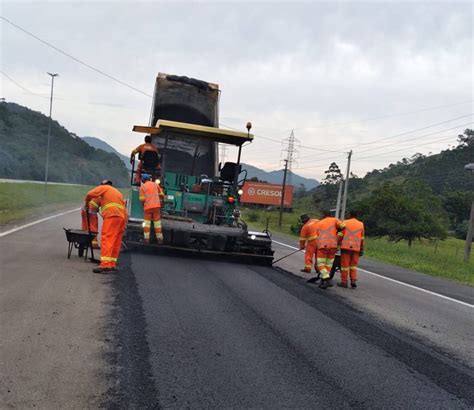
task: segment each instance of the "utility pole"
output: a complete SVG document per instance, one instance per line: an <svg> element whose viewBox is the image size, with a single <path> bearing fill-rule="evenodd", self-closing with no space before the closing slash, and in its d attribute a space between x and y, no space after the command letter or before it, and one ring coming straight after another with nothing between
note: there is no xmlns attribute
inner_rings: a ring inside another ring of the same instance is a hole
<svg viewBox="0 0 474 410"><path fill-rule="evenodd" d="M468 228L466 238L464 260L465 262L469 261L472 244L473 235L474 227L474 199L471 204L470 219L469 217ZM474 163L470 163L470 164L465 165L465 170L474 173Z"/></svg>
<svg viewBox="0 0 474 410"><path fill-rule="evenodd" d="M348 187L349 183L350 169L351 162L352 150L348 152L348 160L347 164L346 177L344 187L344 191L343 198L342 202L341 215L340 214L341 219L345 219L346 206L347 202Z"/></svg>
<svg viewBox="0 0 474 410"><path fill-rule="evenodd" d="M470 257L473 236L474 224L474 201L472 201L470 215L470 217L468 225L468 232L467 230L465 249L464 261L468 261Z"/></svg>
<svg viewBox="0 0 474 410"><path fill-rule="evenodd" d="M284 175L282 188L281 201L280 206L279 219L278 226L281 227L282 223L282 218L284 203L285 188L287 175L288 167L288 160L285 159L284 162L285 162Z"/></svg>
<svg viewBox="0 0 474 410"><path fill-rule="evenodd" d="M344 180L342 176L339 185L337 200L336 206L335 217L338 218L339 218L340 211L341 205L341 200L343 184Z"/></svg>
<svg viewBox="0 0 474 410"><path fill-rule="evenodd" d="M50 145L51 132L52 118L52 108L53 96L54 82L54 78L59 75L57 73L53 74L48 72L47 74L51 76L51 93L50 100L49 121L48 131L47 146L46 158L45 173L45 185L47 184L48 180L49 157Z"/></svg>

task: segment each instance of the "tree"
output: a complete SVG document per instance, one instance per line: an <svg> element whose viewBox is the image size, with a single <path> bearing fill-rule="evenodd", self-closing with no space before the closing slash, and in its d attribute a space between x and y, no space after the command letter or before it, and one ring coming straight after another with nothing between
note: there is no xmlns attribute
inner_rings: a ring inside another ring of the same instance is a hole
<svg viewBox="0 0 474 410"><path fill-rule="evenodd" d="M324 179L321 183L324 185L336 185L342 180L343 176L341 171L337 164L334 162L332 162L329 167L328 170L324 171L326 175Z"/></svg>
<svg viewBox="0 0 474 410"><path fill-rule="evenodd" d="M474 144L474 130L470 129L466 129L463 134L458 135L458 140L460 148L461 147L469 146Z"/></svg>
<svg viewBox="0 0 474 410"><path fill-rule="evenodd" d="M386 183L374 190L371 196L357 203L365 222L368 235L377 237L386 236L392 241L407 240L410 248L414 240L423 238L430 239L445 239L447 235L446 228L447 224L446 215L442 209L440 200L433 193L430 187L421 180L410 179L400 184Z"/></svg>

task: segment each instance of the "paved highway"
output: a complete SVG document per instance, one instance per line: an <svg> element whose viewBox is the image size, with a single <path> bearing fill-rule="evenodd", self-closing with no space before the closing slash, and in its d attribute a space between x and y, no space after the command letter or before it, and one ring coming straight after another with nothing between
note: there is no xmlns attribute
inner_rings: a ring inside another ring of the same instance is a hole
<svg viewBox="0 0 474 410"><path fill-rule="evenodd" d="M324 292L298 276L302 255L298 254L281 262L281 269L145 253L122 254L119 275L104 276L91 274L91 266L75 257L67 261L63 226L77 226L80 218L75 214L66 214L0 237L1 271L1 358L0 391L3 407L227 407L304 408L337 407L472 408L474 401L473 327L472 288L437 281L424 275L413 275L410 287L397 282L409 283L403 276L406 272L382 265L365 263L366 269L383 277L363 272L358 290L332 288ZM274 246L278 256L290 252L291 242L282 240Z"/></svg>

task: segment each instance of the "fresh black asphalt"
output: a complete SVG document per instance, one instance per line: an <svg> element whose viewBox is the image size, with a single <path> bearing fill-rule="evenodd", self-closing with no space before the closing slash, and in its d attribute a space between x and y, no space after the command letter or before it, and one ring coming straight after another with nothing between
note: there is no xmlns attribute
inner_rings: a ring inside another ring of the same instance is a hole
<svg viewBox="0 0 474 410"><path fill-rule="evenodd" d="M248 407L277 408L381 408L471 408L474 404L474 375L473 371L399 330L378 322L372 317L351 307L331 290L323 291L284 271L272 268L180 257L157 256L147 252L121 255L121 271L113 280L115 301L107 332L112 346L106 360L112 365L109 376L114 383L103 406L109 407L158 408Z"/></svg>

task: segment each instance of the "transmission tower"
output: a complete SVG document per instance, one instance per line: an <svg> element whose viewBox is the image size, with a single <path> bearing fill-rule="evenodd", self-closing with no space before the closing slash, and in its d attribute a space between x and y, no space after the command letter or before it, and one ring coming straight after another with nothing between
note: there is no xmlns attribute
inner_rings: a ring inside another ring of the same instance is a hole
<svg viewBox="0 0 474 410"><path fill-rule="evenodd" d="M285 147L282 151L283 156L287 162L288 172L288 183L291 184L292 182L292 170L297 164L296 158L297 159L300 152L296 148L300 146L300 141L295 137L294 130L292 130L290 136L282 141Z"/></svg>

